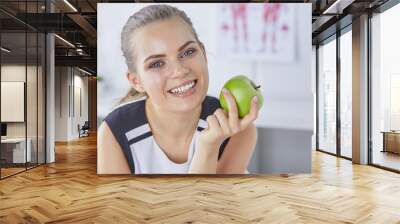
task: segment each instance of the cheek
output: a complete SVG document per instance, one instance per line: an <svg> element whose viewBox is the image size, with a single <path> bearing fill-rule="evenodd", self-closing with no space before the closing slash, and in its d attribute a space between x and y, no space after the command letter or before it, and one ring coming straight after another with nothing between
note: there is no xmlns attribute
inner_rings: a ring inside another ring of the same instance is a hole
<svg viewBox="0 0 400 224"><path fill-rule="evenodd" d="M196 67L197 71L202 77L202 78L205 82L205 84L208 84L209 76L207 64L205 60L204 59L195 65L198 67Z"/></svg>
<svg viewBox="0 0 400 224"><path fill-rule="evenodd" d="M146 73L147 77L144 81L143 79L143 85L146 92L150 95L158 95L162 92L164 91L166 82L165 81L162 75L154 74L147 74Z"/></svg>
<svg viewBox="0 0 400 224"><path fill-rule="evenodd" d="M205 59L202 55L199 54L194 60L191 60L191 66L195 72L199 74L198 75L208 76L208 72L207 63Z"/></svg>

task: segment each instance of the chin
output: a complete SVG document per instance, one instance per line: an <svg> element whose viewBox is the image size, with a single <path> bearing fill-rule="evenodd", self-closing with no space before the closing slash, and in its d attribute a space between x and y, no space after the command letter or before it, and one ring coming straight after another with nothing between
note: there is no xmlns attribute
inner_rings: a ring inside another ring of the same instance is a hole
<svg viewBox="0 0 400 224"><path fill-rule="evenodd" d="M171 109L178 112L192 112L197 109L201 105L203 101L205 96L203 97L199 95L199 96L194 97L189 100L182 102L181 102L178 104L174 104Z"/></svg>

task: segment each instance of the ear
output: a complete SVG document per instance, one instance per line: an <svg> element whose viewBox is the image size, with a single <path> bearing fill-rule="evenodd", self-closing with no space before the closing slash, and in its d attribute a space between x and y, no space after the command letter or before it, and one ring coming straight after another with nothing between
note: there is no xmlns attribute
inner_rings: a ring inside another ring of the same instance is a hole
<svg viewBox="0 0 400 224"><path fill-rule="evenodd" d="M129 82L132 86L133 88L139 92L143 93L145 92L142 85L140 80L138 74L133 72L128 72L126 76Z"/></svg>

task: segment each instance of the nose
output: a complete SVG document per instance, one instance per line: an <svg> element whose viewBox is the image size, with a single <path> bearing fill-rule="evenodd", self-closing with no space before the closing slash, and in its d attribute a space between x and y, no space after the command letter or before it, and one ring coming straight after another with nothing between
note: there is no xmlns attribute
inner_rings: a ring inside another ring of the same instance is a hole
<svg viewBox="0 0 400 224"><path fill-rule="evenodd" d="M172 72L172 76L175 77L179 77L184 76L188 74L190 70L183 62L179 61L178 61L174 63Z"/></svg>

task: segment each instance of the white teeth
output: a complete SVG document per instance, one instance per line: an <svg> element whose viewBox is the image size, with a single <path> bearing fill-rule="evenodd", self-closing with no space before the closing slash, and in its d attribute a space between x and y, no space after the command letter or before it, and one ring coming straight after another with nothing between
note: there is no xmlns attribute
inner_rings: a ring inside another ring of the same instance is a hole
<svg viewBox="0 0 400 224"><path fill-rule="evenodd" d="M193 87L195 83L194 81L191 82L183 86L175 88L170 91L173 93L181 93L185 92Z"/></svg>

